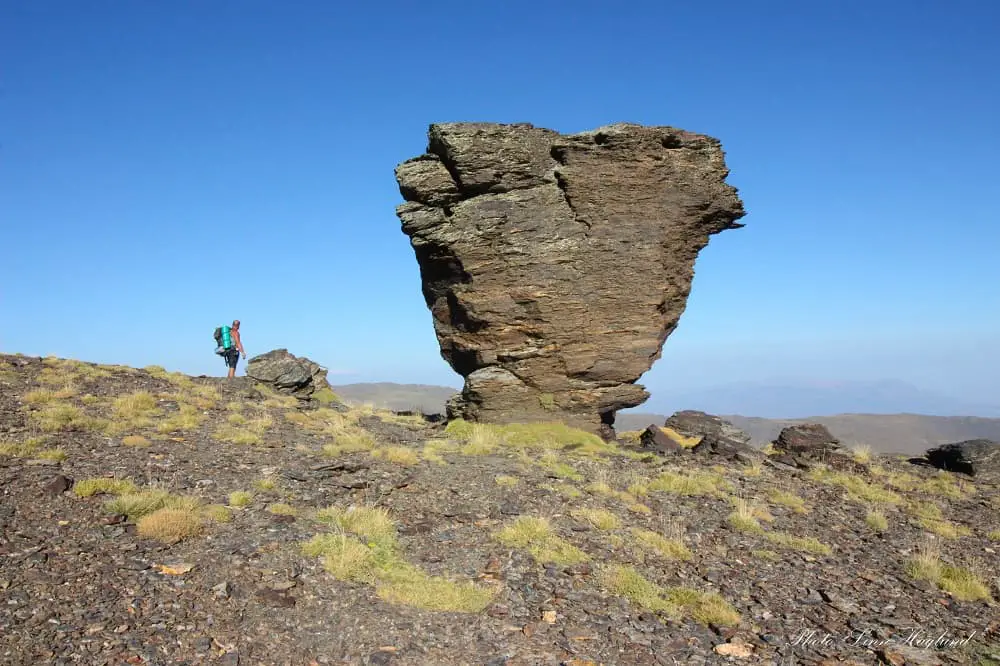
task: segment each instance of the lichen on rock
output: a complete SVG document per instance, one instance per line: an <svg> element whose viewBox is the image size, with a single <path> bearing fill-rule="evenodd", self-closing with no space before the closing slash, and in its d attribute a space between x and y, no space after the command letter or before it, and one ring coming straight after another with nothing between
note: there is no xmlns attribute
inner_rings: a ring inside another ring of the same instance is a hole
<svg viewBox="0 0 1000 666"><path fill-rule="evenodd" d="M608 435L617 410L642 404L650 394L636 382L660 356L663 343L677 325L689 295L697 255L715 233L743 226L735 222L746 214L734 188L725 182L728 172L719 140L673 128L618 124L568 136L527 124L458 123L430 125L428 153L397 165L396 176L404 202L396 211L414 250L443 358L466 380L463 391L448 404L449 416L496 423L561 419L574 426Z"/></svg>

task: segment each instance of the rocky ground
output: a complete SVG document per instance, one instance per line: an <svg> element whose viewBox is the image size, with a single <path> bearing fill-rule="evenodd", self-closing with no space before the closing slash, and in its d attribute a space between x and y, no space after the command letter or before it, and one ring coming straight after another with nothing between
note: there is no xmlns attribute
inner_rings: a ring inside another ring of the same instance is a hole
<svg viewBox="0 0 1000 666"><path fill-rule="evenodd" d="M480 428L342 405L330 394L307 403L261 390L246 379L230 381L53 359L0 356L0 664L487 664L491 665L781 663L1000 664L999 492L995 485L862 451L839 453L799 469L760 458L727 463L721 455L651 454L627 438L614 445L558 427Z"/></svg>

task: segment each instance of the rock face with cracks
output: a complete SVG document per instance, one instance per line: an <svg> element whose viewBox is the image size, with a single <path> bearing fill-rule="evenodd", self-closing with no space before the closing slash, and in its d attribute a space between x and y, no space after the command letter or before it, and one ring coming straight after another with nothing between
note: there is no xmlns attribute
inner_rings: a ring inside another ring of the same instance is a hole
<svg viewBox="0 0 1000 666"><path fill-rule="evenodd" d="M395 176L406 202L396 210L414 249L443 357L465 380L464 390L448 403L448 417L498 423L558 419L593 432L610 435L616 410L639 405L650 395L636 382L660 356L663 343L677 325L689 294L697 255L715 233L743 226L735 222L746 214L734 188L724 182L728 172L719 140L673 128L618 124L568 136L527 124L456 123L431 125L427 153L398 165Z"/></svg>

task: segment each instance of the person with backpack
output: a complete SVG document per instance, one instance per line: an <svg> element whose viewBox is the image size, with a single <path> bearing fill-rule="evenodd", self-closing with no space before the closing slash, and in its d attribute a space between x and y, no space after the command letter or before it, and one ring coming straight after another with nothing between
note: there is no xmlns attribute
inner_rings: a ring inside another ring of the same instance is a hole
<svg viewBox="0 0 1000 666"><path fill-rule="evenodd" d="M228 378L234 378L240 354L246 360L246 354L242 344L239 332L240 324L240 320L234 320L231 326L223 326L216 329L214 335L217 344L216 353L224 357L228 370Z"/></svg>

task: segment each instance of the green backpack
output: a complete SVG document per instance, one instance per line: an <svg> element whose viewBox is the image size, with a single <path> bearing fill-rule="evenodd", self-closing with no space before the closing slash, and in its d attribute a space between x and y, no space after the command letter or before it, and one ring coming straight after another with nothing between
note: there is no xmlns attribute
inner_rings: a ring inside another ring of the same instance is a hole
<svg viewBox="0 0 1000 666"><path fill-rule="evenodd" d="M231 329L230 326L223 326L221 327L217 327L214 332L214 337L217 347L215 351L216 354L222 355L232 347Z"/></svg>

